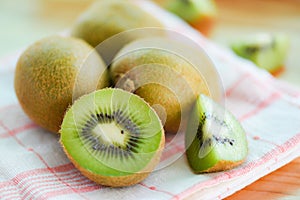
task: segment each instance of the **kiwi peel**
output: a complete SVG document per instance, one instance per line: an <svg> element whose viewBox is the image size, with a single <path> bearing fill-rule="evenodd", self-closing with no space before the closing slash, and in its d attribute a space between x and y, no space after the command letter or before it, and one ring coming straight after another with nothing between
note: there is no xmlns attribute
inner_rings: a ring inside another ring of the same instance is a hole
<svg viewBox="0 0 300 200"><path fill-rule="evenodd" d="M148 43L152 40L153 44L159 42L159 45L166 46L168 47L169 40L157 38L150 38L137 40L125 46L116 56L112 63L110 70L111 77L116 87L132 92L140 96L148 102L151 106L156 105L161 105L165 110L165 115L158 114L162 120L166 119L164 126L166 132L174 134L183 129L185 116L189 111L200 92L209 96L210 92L207 84L204 78L198 70L189 62L175 53L165 48L145 48L143 43Z"/></svg>
<svg viewBox="0 0 300 200"><path fill-rule="evenodd" d="M127 186L135 184L145 179L158 163L164 146L164 131L161 123L157 115L151 107L141 98L131 93L118 89L106 88L83 96L74 103L67 112L65 116L60 130L61 136L60 141L68 157L77 168L87 177L97 183L108 186L117 187Z"/></svg>
<svg viewBox="0 0 300 200"><path fill-rule="evenodd" d="M126 0L102 0L100 1L96 1L87 11L82 14L72 28L71 35L75 37L78 37L86 41L91 45L95 47L105 40L119 33L132 29L148 27L156 27L161 28L163 26L160 21L130 1Z"/></svg>
<svg viewBox="0 0 300 200"><path fill-rule="evenodd" d="M104 63L99 55L95 52L91 46L84 41L76 38L56 36L51 36L38 41L26 49L20 57L16 67L14 83L16 94L21 105L26 114L36 123L46 129L56 133L58 132L65 112L72 103L73 99L94 90L103 88L109 86L109 77Z"/></svg>
<svg viewBox="0 0 300 200"><path fill-rule="evenodd" d="M245 132L241 125L233 115L228 111L208 97L204 95L200 95L193 109L188 125L185 137L186 154L190 167L195 173L212 172L227 170L239 165L245 160L248 150Z"/></svg>

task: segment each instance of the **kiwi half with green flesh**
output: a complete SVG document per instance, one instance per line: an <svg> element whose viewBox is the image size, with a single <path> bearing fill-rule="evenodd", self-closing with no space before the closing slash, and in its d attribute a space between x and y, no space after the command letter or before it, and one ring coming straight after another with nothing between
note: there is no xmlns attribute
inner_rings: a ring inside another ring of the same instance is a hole
<svg viewBox="0 0 300 200"><path fill-rule="evenodd" d="M85 12L80 16L78 20L74 25L71 32L72 36L81 38L86 41L91 45L95 47L105 40L116 34L132 29L148 27L163 27L159 20L154 17L150 14L140 8L129 0L100 0L102 1L97 1Z"/></svg>
<svg viewBox="0 0 300 200"><path fill-rule="evenodd" d="M157 115L151 107L142 99L136 95L119 89L106 88L83 96L74 103L67 112L65 116L60 130L61 136L60 141L66 154L76 167L87 177L97 183L108 186L117 187L133 185L145 179L158 163L164 146L164 131L161 123Z"/></svg>
<svg viewBox="0 0 300 200"><path fill-rule="evenodd" d="M36 42L26 49L20 57L16 67L14 81L15 91L20 104L27 115L36 123L46 129L56 133L58 132L64 116L65 111L75 98L93 91L99 89L109 86L109 77L104 63L101 58L93 48L83 40L71 37L51 36L42 39Z"/></svg>
<svg viewBox="0 0 300 200"><path fill-rule="evenodd" d="M259 67L268 71L273 75L277 75L283 70L284 66L283 64L287 54L289 45L289 40L287 36L282 34L277 34L273 35L269 34L259 34L257 35L253 35L237 41L232 44L232 48L234 52L238 55L242 57L250 60L256 64Z"/></svg>
<svg viewBox="0 0 300 200"><path fill-rule="evenodd" d="M189 164L193 171L196 173L221 171L230 169L242 163L245 159L247 155L248 149L247 141L244 129L242 127L235 117L228 111L208 97L204 95L200 95L196 102L191 115L185 137L186 153Z"/></svg>

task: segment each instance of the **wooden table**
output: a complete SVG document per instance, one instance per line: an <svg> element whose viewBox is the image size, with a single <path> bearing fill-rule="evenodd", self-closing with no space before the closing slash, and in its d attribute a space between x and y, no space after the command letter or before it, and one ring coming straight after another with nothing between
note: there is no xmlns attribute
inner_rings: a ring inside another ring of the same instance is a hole
<svg viewBox="0 0 300 200"><path fill-rule="evenodd" d="M286 64L287 69L280 78L300 87L300 0L295 0L216 0L219 8L219 21L211 38L222 45L227 45L237 37L242 34L254 33L259 31L276 32L285 32L291 37L291 50L287 59ZM1 38L0 57L27 46L36 40L70 27L77 15L85 9L92 0L81 1L79 0L27 0L25 4L22 0L0 0L0 24L1 28L0 37ZM281 197L300 199L300 157L294 161L269 175L264 177L228 198L228 200L245 199L277 199Z"/></svg>
<svg viewBox="0 0 300 200"><path fill-rule="evenodd" d="M300 199L300 158L298 158L293 161L285 166L262 178L257 181L234 194L225 200L245 200L243 199L252 200L259 200L266 199L264 200L287 199L293 199L295 200Z"/></svg>

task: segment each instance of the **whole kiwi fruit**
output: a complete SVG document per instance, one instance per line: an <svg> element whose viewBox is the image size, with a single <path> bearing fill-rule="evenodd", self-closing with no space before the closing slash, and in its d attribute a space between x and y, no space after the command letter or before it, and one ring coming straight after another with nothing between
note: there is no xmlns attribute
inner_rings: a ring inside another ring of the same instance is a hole
<svg viewBox="0 0 300 200"><path fill-rule="evenodd" d="M175 52L181 46L175 42L169 39L157 37L143 39L137 40L125 46L117 55L113 61L110 68L111 77L116 87L121 88L134 93L145 99L157 112L163 122L166 132L173 133L184 130L187 116L193 103L199 94L204 94L208 96L212 96L208 85L205 78L197 68L185 58ZM183 51L186 48L182 46ZM217 96L215 100L219 100ZM214 91L219 91L218 88Z"/></svg>
<svg viewBox="0 0 300 200"><path fill-rule="evenodd" d="M158 116L152 108L143 99L136 95L123 90L112 88L105 88L85 95L76 100L66 113L60 130L61 136L60 140L65 152L74 165L81 171L81 173L98 184L115 187L121 187L135 184L145 179L159 162L165 142L163 127Z"/></svg>
<svg viewBox="0 0 300 200"><path fill-rule="evenodd" d="M163 27L159 20L154 17L150 14L143 10L139 7L129 0L100 0L102 1L97 1L81 15L75 23L71 31L71 35L82 39L86 41L91 45L95 47L105 40L116 34L132 29L148 27Z"/></svg>
<svg viewBox="0 0 300 200"><path fill-rule="evenodd" d="M76 38L56 36L51 36L40 40L33 44L25 50L18 60L15 72L14 83L15 91L18 99L25 113L36 123L44 128L53 132L58 132L66 109L71 105L73 100L84 94L88 93L98 88L102 88L109 85L109 79L106 67L101 58L93 49L93 48L84 41Z"/></svg>

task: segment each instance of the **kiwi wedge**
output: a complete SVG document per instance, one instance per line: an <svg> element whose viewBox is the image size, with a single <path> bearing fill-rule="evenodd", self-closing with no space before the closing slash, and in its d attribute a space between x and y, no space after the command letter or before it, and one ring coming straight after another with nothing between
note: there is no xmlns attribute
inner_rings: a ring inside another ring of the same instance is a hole
<svg viewBox="0 0 300 200"><path fill-rule="evenodd" d="M289 44L289 40L287 36L283 34L259 34L255 35L252 35L241 39L236 41L232 44L232 48L234 52L238 55L242 57L250 60L254 63L259 67L266 70L274 75L279 75L283 71L284 67L284 61L286 57L288 50Z"/></svg>
<svg viewBox="0 0 300 200"><path fill-rule="evenodd" d="M83 96L74 103L66 113L60 130L61 136L60 141L68 157L79 170L87 177L96 183L108 186L117 187L127 186L135 184L145 179L158 163L164 146L164 131L161 123L157 115L151 107L142 99L136 95L119 89L106 88Z"/></svg>
<svg viewBox="0 0 300 200"><path fill-rule="evenodd" d="M204 95L200 95L195 104L189 120L188 126L185 137L186 153L189 164L191 168L195 173L212 172L227 170L241 164L247 156L248 148L245 132L241 125L233 115L228 111L208 97Z"/></svg>

